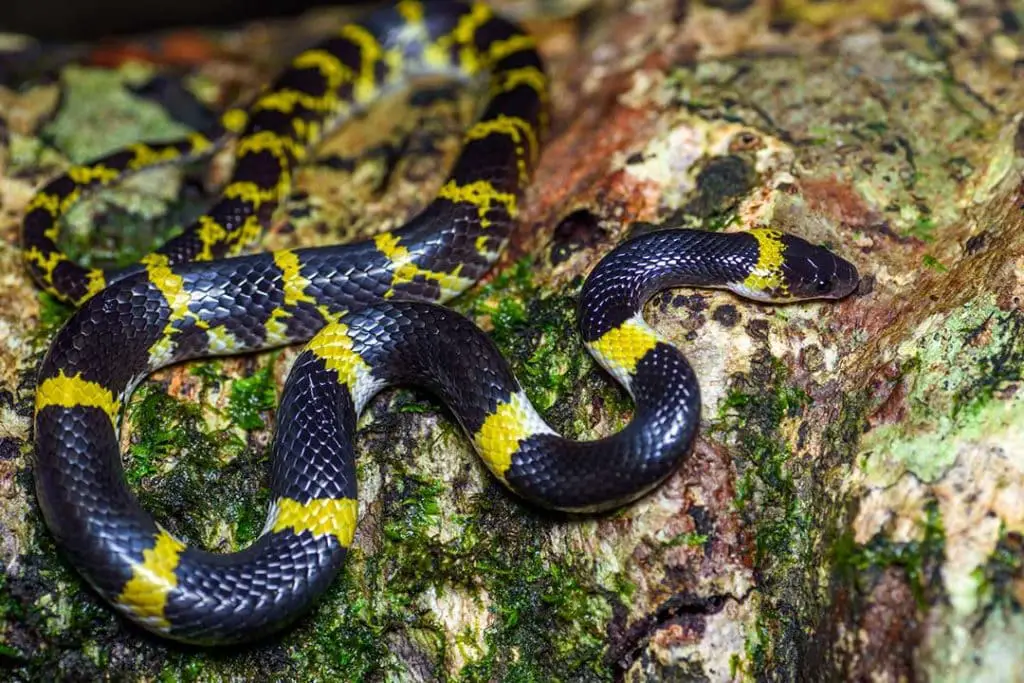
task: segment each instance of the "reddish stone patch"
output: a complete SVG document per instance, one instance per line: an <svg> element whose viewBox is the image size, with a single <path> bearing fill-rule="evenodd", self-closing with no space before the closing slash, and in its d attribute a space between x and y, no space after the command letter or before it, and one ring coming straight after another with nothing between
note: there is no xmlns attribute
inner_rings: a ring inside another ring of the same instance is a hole
<svg viewBox="0 0 1024 683"><path fill-rule="evenodd" d="M866 298L855 295L834 304L831 309L835 328L837 332L837 338L848 339L851 332L856 330L865 336L874 340L878 339L877 335L897 322L901 315L902 309L901 303L878 297ZM861 278L867 274L862 271Z"/></svg>
<svg viewBox="0 0 1024 683"><path fill-rule="evenodd" d="M686 500L685 517L680 515L677 528L671 529L675 533L691 533L707 536L707 541L700 545L671 548L664 552L660 560L665 564L664 599L683 593L702 593L715 591L701 588L716 585L719 579L730 577L753 566L751 538L735 508L735 473L732 460L727 450L698 437L693 451L678 473L664 484L664 493L672 500Z"/></svg>
<svg viewBox="0 0 1024 683"><path fill-rule="evenodd" d="M853 680L869 680L892 681L915 680L914 653L921 636L915 597L902 570L897 568L888 568L874 588L869 598L869 605L860 622L860 637L858 641L858 656L851 672Z"/></svg>
<svg viewBox="0 0 1024 683"><path fill-rule="evenodd" d="M694 619L688 619L668 624L655 632L650 640L651 645L660 650L668 650L675 646L699 642L705 631L702 620Z"/></svg>
<svg viewBox="0 0 1024 683"><path fill-rule="evenodd" d="M617 93L596 106L583 106L581 115L556 139L549 143L543 156L544 162L538 170L534 187L544 191L533 204L531 214L548 214L565 206L570 197L578 197L581 193L593 195L594 185L615 184L616 174L608 175L614 155L638 146L650 136L657 117L648 112L627 107L616 102Z"/></svg>
<svg viewBox="0 0 1024 683"><path fill-rule="evenodd" d="M864 228L875 225L880 221L879 215L852 186L835 178L807 178L799 181L800 190L811 209L830 217L849 227Z"/></svg>
<svg viewBox="0 0 1024 683"><path fill-rule="evenodd" d="M658 194L656 185L637 180L619 170L612 171L611 164L616 155L638 147L653 134L653 124L658 120L654 113L630 108L617 103L617 93L606 97L603 103L585 103L579 107L580 115L556 138L548 141L521 217L520 225L494 273L549 241L553 230L562 217L575 210L590 207L599 215L610 206L621 212L624 224L630 221L650 219L656 206L649 199Z"/></svg>
<svg viewBox="0 0 1024 683"><path fill-rule="evenodd" d="M115 68L130 61L140 61L161 65L184 66L193 66L200 65L214 58L218 51L216 45L200 33L195 31L180 31L153 42L113 42L101 43L89 54L88 62L96 66Z"/></svg>
<svg viewBox="0 0 1024 683"><path fill-rule="evenodd" d="M870 387L871 395L875 397L880 403L874 412L868 416L868 423L873 428L883 425L900 422L905 417L907 410L905 399L907 394L907 382L900 378L899 366L893 362L879 369L872 380Z"/></svg>

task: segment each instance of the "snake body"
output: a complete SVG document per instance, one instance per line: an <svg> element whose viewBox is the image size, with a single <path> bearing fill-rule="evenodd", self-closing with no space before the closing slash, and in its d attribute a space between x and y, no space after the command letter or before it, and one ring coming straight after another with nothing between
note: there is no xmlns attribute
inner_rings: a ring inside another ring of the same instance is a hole
<svg viewBox="0 0 1024 683"><path fill-rule="evenodd" d="M96 590L129 619L164 637L207 645L251 640L284 627L310 607L340 569L356 528L357 508L353 445L356 418L371 396L389 384L415 384L433 391L451 408L490 471L511 490L537 505L580 512L622 505L652 489L676 468L692 443L700 411L699 385L685 357L643 321L640 310L653 291L676 285L723 287L759 299L841 298L857 284L854 266L820 247L768 228L729 234L689 230L663 230L628 241L603 259L584 284L579 311L580 329L589 351L635 398L635 418L621 432L594 442L572 442L557 435L538 415L493 343L467 319L439 305L464 290L484 274L502 251L515 221L517 204L537 161L547 113L547 78L531 37L480 3L405 1L370 14L302 54L246 110L230 110L215 131L161 144L137 144L70 171L44 187L29 204L23 225L25 263L42 287L79 307L54 340L40 370L35 411L35 474L37 494L46 522L72 563ZM136 384L157 368L193 358L250 351L308 340L283 389L271 459L272 504L263 534L245 550L221 555L186 546L152 520L126 485L119 447L121 409ZM448 180L426 209L402 227L354 244L243 255L291 187L293 172L324 134L392 87L419 73L445 73L483 84L482 111L469 129ZM83 268L58 249L60 218L83 193L154 165L208 154L226 135L238 135L235 170L219 201L193 225L134 266L117 272Z"/></svg>

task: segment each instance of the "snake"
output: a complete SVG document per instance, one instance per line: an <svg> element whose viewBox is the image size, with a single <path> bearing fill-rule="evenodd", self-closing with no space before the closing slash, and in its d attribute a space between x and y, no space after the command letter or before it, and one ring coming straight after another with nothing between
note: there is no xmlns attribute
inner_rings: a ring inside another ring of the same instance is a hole
<svg viewBox="0 0 1024 683"><path fill-rule="evenodd" d="M662 483L691 452L701 410L699 384L685 355L643 319L643 305L656 291L681 286L726 288L744 297L767 302L844 298L858 286L857 268L825 247L767 226L726 233L671 227L629 238L599 261L580 290L577 317L585 347L634 400L633 418L618 432L593 441L572 441L556 433L535 409L491 338L467 318L443 305L478 281L503 253L541 153L550 111L548 76L533 36L484 3L400 1L373 11L299 54L245 106L228 109L208 131L165 142L137 143L68 170L42 187L29 202L22 225L23 261L41 288L77 308L56 334L39 368L34 411L34 481L42 515L58 546L89 585L126 619L164 638L210 646L255 640L279 631L309 611L339 572L356 533L358 510L354 446L357 418L370 399L388 385L424 387L448 406L492 476L531 505L579 513L601 512L636 500ZM126 482L120 449L122 409L141 380L159 368L193 359L254 351L305 342L283 386L269 464L271 500L263 532L246 548L225 554L188 546L145 512ZM447 178L425 208L399 227L359 242L251 253L312 149L337 127L416 76L441 74L478 88L480 105ZM62 218L81 198L141 170L209 155L233 139L234 170L209 209L181 232L131 266L107 270L82 266L58 247Z"/></svg>

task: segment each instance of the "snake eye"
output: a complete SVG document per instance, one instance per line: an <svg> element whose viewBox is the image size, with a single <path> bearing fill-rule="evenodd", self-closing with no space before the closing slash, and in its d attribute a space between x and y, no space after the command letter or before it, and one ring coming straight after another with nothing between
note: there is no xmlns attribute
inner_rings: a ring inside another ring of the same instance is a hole
<svg viewBox="0 0 1024 683"><path fill-rule="evenodd" d="M830 290L832 286L831 281L823 278L818 278L815 282L815 286L818 293L824 293Z"/></svg>

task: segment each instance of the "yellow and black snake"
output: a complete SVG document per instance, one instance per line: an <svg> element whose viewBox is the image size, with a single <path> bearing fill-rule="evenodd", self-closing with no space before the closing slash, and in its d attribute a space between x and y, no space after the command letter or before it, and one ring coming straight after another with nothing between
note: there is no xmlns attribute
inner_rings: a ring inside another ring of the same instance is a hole
<svg viewBox="0 0 1024 683"><path fill-rule="evenodd" d="M357 509L353 445L356 417L370 398L387 384L410 383L430 389L450 407L491 472L511 490L538 505L569 510L598 510L625 503L652 489L677 467L694 437L700 406L698 383L684 356L642 321L641 310L651 293L673 285L724 287L763 301L844 297L859 281L855 267L823 248L767 228L730 234L678 229L653 232L627 242L603 259L584 284L578 322L589 350L635 399L635 418L622 432L594 442L570 442L554 433L534 410L493 343L468 320L439 305L467 288L487 271L504 247L516 218L517 202L537 162L547 114L547 78L531 37L480 3L404 1L371 14L303 53L247 109L228 112L218 132L167 143L134 145L93 163L75 167L43 188L30 203L23 224L24 260L43 288L80 307L54 339L39 373L35 412L36 492L48 526L79 572L121 612L153 632L182 641L211 644L249 640L288 625L317 599L338 571L355 532ZM192 358L251 351L310 339L283 388L269 480L273 501L263 534L249 548L226 556L187 547L153 521L126 486L119 449L120 412L134 385L157 368ZM427 72L480 80L485 99L447 181L427 209L400 228L354 244L237 256L255 241L291 185L294 171L324 134L394 86ZM211 211L137 265L118 272L84 269L57 247L61 217L86 190L115 182L130 172L207 153L227 134L238 134L234 174Z"/></svg>

